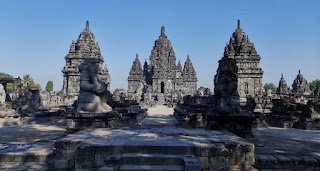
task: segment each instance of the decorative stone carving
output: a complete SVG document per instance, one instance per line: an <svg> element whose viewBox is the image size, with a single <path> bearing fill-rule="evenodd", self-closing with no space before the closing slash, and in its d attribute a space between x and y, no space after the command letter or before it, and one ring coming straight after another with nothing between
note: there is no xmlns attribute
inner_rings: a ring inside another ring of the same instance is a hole
<svg viewBox="0 0 320 171"><path fill-rule="evenodd" d="M170 103L178 101L182 97L188 95L192 95L196 94L197 88L197 80L196 73L194 69L191 61L188 54L188 56L186 61L182 72L182 67L180 61L176 65L176 57L172 46L170 41L165 34L165 28L163 25L161 28L161 33L159 37L155 42L154 46L151 52L149 65L146 60L143 67L143 71L141 68L141 64L138 58L136 57L129 74L128 81L128 95L129 99L138 101L143 99L144 103L149 103L155 102L163 104L164 103Z"/></svg>
<svg viewBox="0 0 320 171"><path fill-rule="evenodd" d="M86 58L95 58L99 60L98 64L99 66L98 73L98 77L107 85L107 89L110 90L110 86L111 80L107 67L103 68L102 67L104 60L103 56L101 54L99 44L95 42L95 38L93 34L89 28L89 20L86 23L86 28L80 34L76 42L74 40L70 47L69 53L65 56L66 64L62 71L64 76L63 85L63 92L64 94L77 96L79 94L80 86L79 88L80 82L80 72L78 69L83 62Z"/></svg>
<svg viewBox="0 0 320 171"><path fill-rule="evenodd" d="M238 67L237 76L238 74L238 87L237 89L239 93L240 97L241 105L246 105L246 99L247 95L255 96L256 95L262 95L263 88L262 85L262 80L263 72L261 68L260 69L259 64L261 57L257 53L253 43L251 43L248 37L240 27L240 20L238 20L238 25L236 31L232 35L229 42L225 47L224 52L224 58L230 58L235 59ZM218 80L219 71L217 71L217 75L215 76L214 83Z"/></svg>
<svg viewBox="0 0 320 171"><path fill-rule="evenodd" d="M297 94L301 94L308 95L310 94L310 90L309 85L307 81L300 72L300 69L299 72L292 85L292 93Z"/></svg>
<svg viewBox="0 0 320 171"><path fill-rule="evenodd" d="M220 114L237 115L241 115L242 113L240 106L239 95L237 89L237 68L236 63L234 59L224 58L223 59L219 61L219 71L218 80L216 81L214 91L218 101L217 105L214 111Z"/></svg>
<svg viewBox="0 0 320 171"><path fill-rule="evenodd" d="M279 85L277 89L277 94L280 95L288 95L290 92L290 88L288 87L286 82L283 76L283 74L281 74L281 78L279 82Z"/></svg>
<svg viewBox="0 0 320 171"><path fill-rule="evenodd" d="M79 66L79 71L81 72L80 81L80 92L78 98L78 106L77 111L80 112L94 112L92 113L108 112L112 110L112 109L107 103L107 88L105 83L98 78L97 73L98 75L99 64L100 60L96 58L86 58L83 63Z"/></svg>

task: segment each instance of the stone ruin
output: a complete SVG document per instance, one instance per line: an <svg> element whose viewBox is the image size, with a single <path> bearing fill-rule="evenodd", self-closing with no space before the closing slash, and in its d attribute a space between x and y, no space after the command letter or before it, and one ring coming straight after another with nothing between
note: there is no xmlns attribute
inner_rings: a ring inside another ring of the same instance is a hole
<svg viewBox="0 0 320 171"><path fill-rule="evenodd" d="M277 94L280 95L289 95L290 93L290 88L288 87L286 82L283 76L283 74L281 74L281 78L279 82L279 85L277 89Z"/></svg>
<svg viewBox="0 0 320 171"><path fill-rule="evenodd" d="M249 38L241 28L240 25L240 20L238 20L237 28L230 38L229 43L225 47L223 56L226 58L230 58L235 59L236 63L238 67L238 87L237 89L239 93L241 106L246 106L246 98L249 94L249 96L262 95L263 88L262 83L263 70L259 67L259 63L261 58L258 54L253 43L250 42ZM219 74L219 70L218 70L214 80L215 84L218 79L216 78Z"/></svg>
<svg viewBox="0 0 320 171"><path fill-rule="evenodd" d="M183 96L192 95L196 94L197 88L197 79L195 70L188 54L183 70L180 61L176 65L176 56L170 41L165 34L165 28L163 25L161 28L161 34L157 40L156 40L149 59L150 60L149 65L146 60L142 69L142 67L137 54L135 60L130 71L128 79L128 97L130 100L134 100L138 102L143 101L143 103L148 104L158 103L159 104L165 104L165 103L170 105L175 103L182 99Z"/></svg>
<svg viewBox="0 0 320 171"><path fill-rule="evenodd" d="M111 78L108 72L107 65L103 69L102 67L104 60L103 56L101 54L99 44L95 42L95 38L93 34L89 28L89 20L86 23L86 28L80 34L76 42L74 40L70 47L69 53L65 56L66 64L62 71L63 73L63 93L69 95L73 95L76 99L80 89L79 85L80 81L80 71L78 70L79 66L83 63L86 58L95 58L99 60L99 64L98 77L107 84L107 89L110 91Z"/></svg>
<svg viewBox="0 0 320 171"><path fill-rule="evenodd" d="M79 70L81 74L80 79L80 91L78 95L77 106L76 111L66 112L65 116L67 119L67 129L71 132L89 128L96 128L113 127L114 122L117 112L112 111L112 109L107 103L107 98L108 94L107 85L102 80L98 78L99 66L100 59L95 58L86 58L80 66L78 70Z"/></svg>
<svg viewBox="0 0 320 171"><path fill-rule="evenodd" d="M209 88L203 87L201 86L197 91L197 95L204 96L211 96L212 94L211 90Z"/></svg>
<svg viewBox="0 0 320 171"><path fill-rule="evenodd" d="M12 109L12 102L16 100L22 93L21 79L19 78L3 77L5 78L0 78L0 118L7 117L17 117L18 115L16 111ZM10 96L7 90L7 84L12 82L14 90L12 95Z"/></svg>
<svg viewBox="0 0 320 171"><path fill-rule="evenodd" d="M310 95L311 93L308 82L307 81L300 72L300 69L299 72L294 81L292 85L292 93L297 94Z"/></svg>

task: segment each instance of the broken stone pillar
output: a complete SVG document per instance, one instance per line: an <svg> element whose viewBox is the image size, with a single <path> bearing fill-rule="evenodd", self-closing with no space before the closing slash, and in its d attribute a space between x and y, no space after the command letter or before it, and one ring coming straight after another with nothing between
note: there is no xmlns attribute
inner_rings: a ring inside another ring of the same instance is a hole
<svg viewBox="0 0 320 171"><path fill-rule="evenodd" d="M0 84L0 104L4 104L5 102L6 96L6 92L3 85L4 84Z"/></svg>

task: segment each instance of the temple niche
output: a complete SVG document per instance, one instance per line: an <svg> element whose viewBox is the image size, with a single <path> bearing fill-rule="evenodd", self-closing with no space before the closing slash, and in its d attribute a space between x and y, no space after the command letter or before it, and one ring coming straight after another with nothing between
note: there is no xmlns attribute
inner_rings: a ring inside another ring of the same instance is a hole
<svg viewBox="0 0 320 171"><path fill-rule="evenodd" d="M240 97L240 101L241 105L246 105L246 98L249 94L249 96L261 95L263 90L262 82L263 70L259 67L259 63L261 58L256 51L254 44L250 42L249 38L241 28L240 25L240 20L238 20L237 27L236 31L232 35L229 42L225 47L224 52L222 59L226 58L230 58L235 59L238 70L237 74L238 78L238 87L237 89L239 93ZM214 82L215 83L217 82L219 73L219 68L215 77Z"/></svg>
<svg viewBox="0 0 320 171"><path fill-rule="evenodd" d="M86 28L80 34L76 42L73 41L70 47L69 53L65 56L66 64L62 71L63 73L63 93L69 95L76 96L79 94L80 86L80 73L78 69L83 62L86 58L95 58L99 60L99 64L98 77L106 84L109 91L110 91L110 86L111 80L106 64L104 68L103 67L104 58L101 54L99 44L95 42L95 38L93 34L89 28L89 21L87 20L86 24Z"/></svg>
<svg viewBox="0 0 320 171"><path fill-rule="evenodd" d="M197 90L197 78L195 70L188 54L183 70L180 61L176 65L176 56L170 41L165 34L165 28L163 25L161 28L161 34L157 40L156 40L149 59L149 65L147 61L144 62L143 69L137 55L129 74L128 81L128 97L129 99L138 101L141 100L147 103L150 102L164 103L171 102L176 102L181 99L183 96L196 94Z"/></svg>
<svg viewBox="0 0 320 171"><path fill-rule="evenodd" d="M279 85L277 89L277 94L280 95L289 95L290 93L290 89L287 85L286 81L283 76L283 74L281 74L281 78L279 82Z"/></svg>
<svg viewBox="0 0 320 171"><path fill-rule="evenodd" d="M297 94L306 95L310 95L311 93L309 85L307 81L300 72L300 69L299 72L294 81L292 85L292 93Z"/></svg>

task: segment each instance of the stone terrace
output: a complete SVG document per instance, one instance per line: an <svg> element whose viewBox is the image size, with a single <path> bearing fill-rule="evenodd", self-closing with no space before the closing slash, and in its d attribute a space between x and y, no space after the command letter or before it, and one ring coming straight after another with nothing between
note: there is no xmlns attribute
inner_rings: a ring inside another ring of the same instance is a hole
<svg viewBox="0 0 320 171"><path fill-rule="evenodd" d="M177 158L184 158L184 164L179 163L183 170L201 170L224 170L239 169L248 170L254 163L254 145L239 137L227 132L209 131L201 129L173 128L162 128L103 128L92 130L85 130L67 136L61 139L57 140L55 144L56 152L55 156L63 156L55 159L55 169L75 168L80 170L85 169L94 170L107 164L113 157L113 160L120 160L117 162L112 162L114 168L120 167L121 170L130 166L123 164L124 157L132 156L136 156L136 160L141 161L130 167L134 168L138 165L151 165L145 160L137 159L137 157L146 156L152 156L156 158L166 157L173 155ZM193 159L192 162L186 162L188 158ZM172 165L178 167L177 163L173 162ZM119 162L119 166L114 164Z"/></svg>

